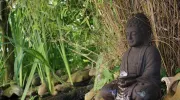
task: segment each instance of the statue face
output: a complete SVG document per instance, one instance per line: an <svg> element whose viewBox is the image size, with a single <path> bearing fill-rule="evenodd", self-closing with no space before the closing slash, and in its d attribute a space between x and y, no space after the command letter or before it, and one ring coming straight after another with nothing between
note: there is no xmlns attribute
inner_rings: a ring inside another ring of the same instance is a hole
<svg viewBox="0 0 180 100"><path fill-rule="evenodd" d="M128 43L130 47L134 47L139 46L143 44L143 35L139 28L137 27L127 27L126 31L127 39Z"/></svg>

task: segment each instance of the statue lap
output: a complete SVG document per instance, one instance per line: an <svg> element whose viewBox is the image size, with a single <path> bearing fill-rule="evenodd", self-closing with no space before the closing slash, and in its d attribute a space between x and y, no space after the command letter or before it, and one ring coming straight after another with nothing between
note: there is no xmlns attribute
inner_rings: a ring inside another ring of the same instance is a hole
<svg viewBox="0 0 180 100"><path fill-rule="evenodd" d="M123 99L118 96L120 96L118 91L119 91L118 85L118 81L116 80L117 81L116 84L114 82L107 84L104 86L103 87L100 91L101 96L105 99L103 100L158 100L160 96L160 88L153 84L147 83L136 83L131 86L130 85L127 89L126 87L126 93L131 95L127 96L124 98ZM116 93L111 93L114 92Z"/></svg>

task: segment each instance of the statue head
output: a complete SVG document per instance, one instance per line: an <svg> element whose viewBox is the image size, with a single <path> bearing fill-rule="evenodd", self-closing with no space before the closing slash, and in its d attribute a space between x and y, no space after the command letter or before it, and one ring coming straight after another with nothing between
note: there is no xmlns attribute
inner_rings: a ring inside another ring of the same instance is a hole
<svg viewBox="0 0 180 100"><path fill-rule="evenodd" d="M132 18L128 20L127 24L126 29L127 40L130 47L134 47L144 45L149 45L151 41L151 34L152 32L149 20L143 13L139 13L135 14Z"/></svg>

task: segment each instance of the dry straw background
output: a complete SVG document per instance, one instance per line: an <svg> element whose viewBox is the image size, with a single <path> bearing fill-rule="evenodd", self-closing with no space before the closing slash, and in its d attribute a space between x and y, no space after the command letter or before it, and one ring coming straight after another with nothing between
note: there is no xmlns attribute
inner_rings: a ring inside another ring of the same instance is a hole
<svg viewBox="0 0 180 100"><path fill-rule="evenodd" d="M102 20L103 25L101 26L106 26L102 29L104 29L105 34L101 34L99 41L99 43L100 43L106 47L103 48L107 48L109 49L104 50L105 58L109 61L113 63L117 63L120 58L121 60L122 54L127 48L125 36L125 31L124 33L126 23L128 18L133 14L138 13L136 12L141 12L145 13L148 17L150 19L153 32L153 42L158 48L160 52L162 59L162 66L166 71L168 76L170 76L174 75L176 70L180 67L180 0L116 0L104 1L104 3L100 3L96 0L94 0L96 7L97 8Z"/></svg>

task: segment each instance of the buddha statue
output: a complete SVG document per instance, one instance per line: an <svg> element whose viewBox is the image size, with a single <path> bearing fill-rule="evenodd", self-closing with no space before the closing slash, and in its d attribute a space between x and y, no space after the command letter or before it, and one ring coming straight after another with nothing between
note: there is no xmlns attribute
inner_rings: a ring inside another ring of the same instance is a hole
<svg viewBox="0 0 180 100"><path fill-rule="evenodd" d="M129 45L129 49L125 52L122 58L122 60L120 68L120 73L119 78L106 85L100 90L100 94L103 98L105 100L158 100L160 97L160 76L161 58L159 53L156 47L152 45L151 40L151 35L152 33L150 23L147 17L142 13L136 13L132 18L128 20L126 28L126 33L127 41Z"/></svg>

